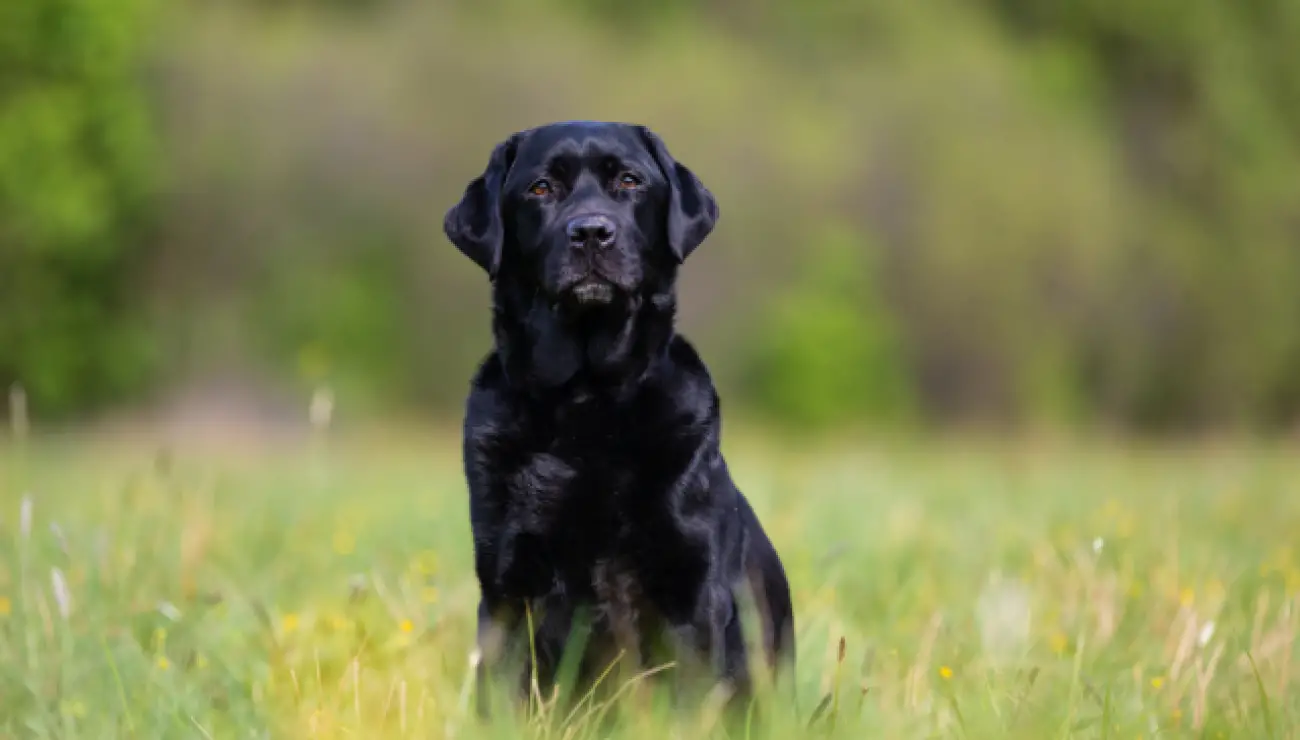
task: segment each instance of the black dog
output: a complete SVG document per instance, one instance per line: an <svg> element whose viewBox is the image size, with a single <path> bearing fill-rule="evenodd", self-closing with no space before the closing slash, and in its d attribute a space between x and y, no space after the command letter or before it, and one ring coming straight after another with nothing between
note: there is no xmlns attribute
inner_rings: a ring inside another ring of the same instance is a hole
<svg viewBox="0 0 1300 740"><path fill-rule="evenodd" d="M587 638L574 665L578 682L591 681L618 652L642 664L663 652L744 694L751 686L737 594L747 582L762 616L764 646L771 668L793 658L793 615L788 583L779 557L747 501L732 481L719 448L720 404L706 367L688 342L674 332L678 265L709 235L719 214L714 198L690 170L673 159L660 138L642 126L571 121L516 133L495 148L484 173L470 182L461 201L447 213L444 226L449 239L492 278L494 349L473 378L464 426L464 464L469 486L476 569L480 584L479 645L488 664L499 665L511 645L523 649L525 687L533 674L545 689L555 681L566 647L582 623Z"/></svg>

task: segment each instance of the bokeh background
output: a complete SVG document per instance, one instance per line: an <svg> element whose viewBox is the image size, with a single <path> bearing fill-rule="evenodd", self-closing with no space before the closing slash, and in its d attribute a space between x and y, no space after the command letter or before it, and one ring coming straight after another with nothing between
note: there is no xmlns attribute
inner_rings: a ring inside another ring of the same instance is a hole
<svg viewBox="0 0 1300 740"><path fill-rule="evenodd" d="M642 122L656 129L719 197L721 226L685 266L682 324L712 366L730 412L794 429L1061 426L1160 434L1223 428L1279 432L1300 422L1300 2L1127 0L917 2L806 0L511 1L461 0L8 0L0 4L0 384L23 386L32 417L52 423L106 418L127 410L218 408L301 415L310 392L327 385L347 414L455 419L472 369L488 348L487 279L444 240L440 219L503 136L552 119L595 118Z"/></svg>

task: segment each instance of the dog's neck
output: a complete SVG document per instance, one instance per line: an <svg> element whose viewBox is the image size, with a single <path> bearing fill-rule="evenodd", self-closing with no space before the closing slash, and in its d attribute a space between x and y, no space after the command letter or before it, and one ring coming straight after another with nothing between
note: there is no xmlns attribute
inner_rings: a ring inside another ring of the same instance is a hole
<svg viewBox="0 0 1300 740"><path fill-rule="evenodd" d="M524 394L542 396L577 387L617 399L628 397L653 371L658 360L664 355L674 334L676 299L671 290L649 295L622 296L614 305L599 307L576 314L556 306L539 295L510 290L497 286L493 322L495 347L510 385Z"/></svg>

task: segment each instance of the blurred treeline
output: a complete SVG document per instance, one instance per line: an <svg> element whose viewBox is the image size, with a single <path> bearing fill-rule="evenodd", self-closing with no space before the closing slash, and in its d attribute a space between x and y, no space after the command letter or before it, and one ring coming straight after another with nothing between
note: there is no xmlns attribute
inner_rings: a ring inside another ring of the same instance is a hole
<svg viewBox="0 0 1300 740"><path fill-rule="evenodd" d="M723 208L720 229L685 269L683 324L709 360L729 404L793 424L995 421L1104 424L1146 430L1229 424L1272 429L1300 420L1300 4L1292 0L967 0L703 0L527 2L360 0L6 0L0 3L0 382L21 381L43 414L82 414L112 403L150 401L162 389L230 374L289 389L326 381L355 406L457 411L472 367L487 348L486 279L442 238L441 217L504 134L551 119L630 119L654 126L717 194Z"/></svg>

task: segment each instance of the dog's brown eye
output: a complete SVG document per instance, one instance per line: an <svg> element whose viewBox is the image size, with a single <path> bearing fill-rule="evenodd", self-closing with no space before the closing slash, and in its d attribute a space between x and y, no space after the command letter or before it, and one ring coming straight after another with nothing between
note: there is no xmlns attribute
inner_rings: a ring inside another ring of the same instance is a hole
<svg viewBox="0 0 1300 740"><path fill-rule="evenodd" d="M551 192L551 186L548 180L544 179L540 179L529 186L529 192L536 196L545 196Z"/></svg>
<svg viewBox="0 0 1300 740"><path fill-rule="evenodd" d="M636 176L629 173L623 173L618 180L618 187L621 189L634 189L640 185L641 181Z"/></svg>

